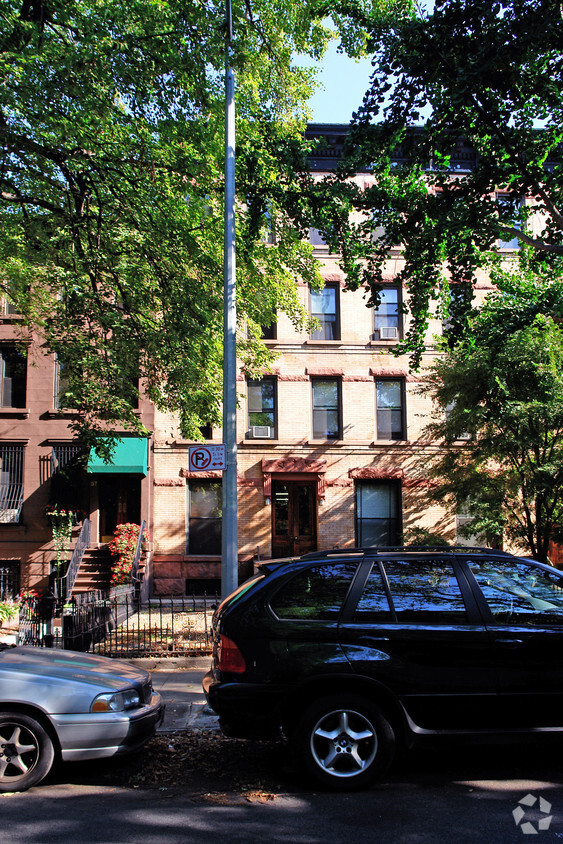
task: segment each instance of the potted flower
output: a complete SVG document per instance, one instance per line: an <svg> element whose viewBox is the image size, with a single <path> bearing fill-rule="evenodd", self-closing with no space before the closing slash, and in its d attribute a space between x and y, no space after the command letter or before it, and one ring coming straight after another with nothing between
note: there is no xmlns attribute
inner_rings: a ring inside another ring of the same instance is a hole
<svg viewBox="0 0 563 844"><path fill-rule="evenodd" d="M0 601L0 627L2 627L3 623L11 620L18 616L19 610L19 603L10 599Z"/></svg>
<svg viewBox="0 0 563 844"><path fill-rule="evenodd" d="M74 520L74 511L68 509L60 508L56 505L47 508L47 516L50 521L52 532L53 542L56 558L56 569L59 574L64 564L66 552L70 545Z"/></svg>
<svg viewBox="0 0 563 844"><path fill-rule="evenodd" d="M140 526L133 523L126 523L118 526L114 533L114 537L109 544L109 549L113 559L111 569L111 582L112 586L127 584L130 582L133 563L140 530ZM146 551L147 544L150 538L146 530L143 535L143 539L142 552Z"/></svg>

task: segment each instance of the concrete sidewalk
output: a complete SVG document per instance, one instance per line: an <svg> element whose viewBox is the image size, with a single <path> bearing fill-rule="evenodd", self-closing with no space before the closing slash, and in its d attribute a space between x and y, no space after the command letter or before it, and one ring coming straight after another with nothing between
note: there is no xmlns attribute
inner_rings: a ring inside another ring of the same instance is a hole
<svg viewBox="0 0 563 844"><path fill-rule="evenodd" d="M211 657L188 658L173 659L140 659L130 660L134 664L147 669L151 674L154 689L160 693L167 706L164 720L157 732L170 732L178 730L219 730L218 716L207 706L201 683L211 664Z"/></svg>

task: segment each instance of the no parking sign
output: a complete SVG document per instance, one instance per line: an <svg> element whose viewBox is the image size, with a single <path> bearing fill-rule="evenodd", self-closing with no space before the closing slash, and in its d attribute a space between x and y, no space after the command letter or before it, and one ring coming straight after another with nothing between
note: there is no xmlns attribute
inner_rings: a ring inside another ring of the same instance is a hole
<svg viewBox="0 0 563 844"><path fill-rule="evenodd" d="M225 444L218 444L216 445L199 445L189 446L189 472L219 470L226 470L226 448Z"/></svg>

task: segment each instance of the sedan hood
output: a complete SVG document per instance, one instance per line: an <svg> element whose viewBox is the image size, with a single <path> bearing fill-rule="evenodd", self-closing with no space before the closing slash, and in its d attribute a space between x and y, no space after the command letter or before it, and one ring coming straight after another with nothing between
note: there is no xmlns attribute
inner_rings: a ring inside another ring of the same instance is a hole
<svg viewBox="0 0 563 844"><path fill-rule="evenodd" d="M99 656L64 650L29 647L17 647L0 651L0 672L7 670L11 672L17 671L19 675L43 677L53 680L64 680L85 683L110 690L123 688L146 683L150 677L146 670L132 666L125 662L114 660Z"/></svg>

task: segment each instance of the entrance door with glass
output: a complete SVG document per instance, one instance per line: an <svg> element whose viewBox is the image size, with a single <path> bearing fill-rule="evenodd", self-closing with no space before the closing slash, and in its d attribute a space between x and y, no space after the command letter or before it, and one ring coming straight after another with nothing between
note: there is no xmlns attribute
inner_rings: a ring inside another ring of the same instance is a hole
<svg viewBox="0 0 563 844"><path fill-rule="evenodd" d="M317 550L316 509L316 482L308 481L292 481L272 480L272 557L276 558L303 554Z"/></svg>

